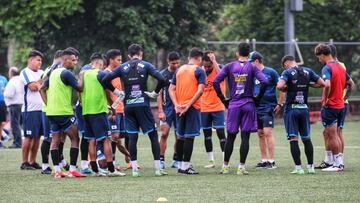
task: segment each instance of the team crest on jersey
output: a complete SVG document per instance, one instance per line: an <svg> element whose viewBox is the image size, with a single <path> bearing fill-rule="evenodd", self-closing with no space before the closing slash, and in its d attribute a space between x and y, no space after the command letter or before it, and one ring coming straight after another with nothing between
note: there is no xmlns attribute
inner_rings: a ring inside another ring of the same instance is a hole
<svg viewBox="0 0 360 203"><path fill-rule="evenodd" d="M291 75L295 75L296 73L297 72L293 71L292 70Z"/></svg>
<svg viewBox="0 0 360 203"><path fill-rule="evenodd" d="M255 78L255 83L256 85L260 84L260 81L256 79Z"/></svg>

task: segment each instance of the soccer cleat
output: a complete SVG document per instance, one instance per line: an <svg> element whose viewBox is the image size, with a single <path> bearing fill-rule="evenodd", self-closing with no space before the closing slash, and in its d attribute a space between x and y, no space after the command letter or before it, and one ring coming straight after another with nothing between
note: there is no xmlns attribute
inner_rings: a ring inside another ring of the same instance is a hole
<svg viewBox="0 0 360 203"><path fill-rule="evenodd" d="M203 167L205 168L215 168L215 162L212 160L210 160L209 163L210 164Z"/></svg>
<svg viewBox="0 0 360 203"><path fill-rule="evenodd" d="M62 167L61 166L61 171L64 172L69 171L70 166L67 162L66 165Z"/></svg>
<svg viewBox="0 0 360 203"><path fill-rule="evenodd" d="M138 171L132 171L132 177L140 177L140 175Z"/></svg>
<svg viewBox="0 0 360 203"><path fill-rule="evenodd" d="M179 174L184 174L184 170L183 170L179 168L178 171Z"/></svg>
<svg viewBox="0 0 360 203"><path fill-rule="evenodd" d="M268 168L268 162L267 161L265 162L260 161L262 162L257 163L257 165L252 168L255 169L263 169Z"/></svg>
<svg viewBox="0 0 360 203"><path fill-rule="evenodd" d="M277 167L275 160L274 162L270 163L272 162L267 162L267 169L276 169Z"/></svg>
<svg viewBox="0 0 360 203"><path fill-rule="evenodd" d="M100 166L98 169L100 174L101 173L108 175L110 172L106 169L100 168Z"/></svg>
<svg viewBox="0 0 360 203"><path fill-rule="evenodd" d="M86 177L86 175L82 174L76 170L72 171L69 171L68 173L68 177L72 178L75 177Z"/></svg>
<svg viewBox="0 0 360 203"><path fill-rule="evenodd" d="M182 170L183 174L192 175L196 175L200 174L193 169L193 168L189 168L185 170Z"/></svg>
<svg viewBox="0 0 360 203"><path fill-rule="evenodd" d="M82 169L81 168L80 173L85 174L92 174L92 170L89 168L84 168L86 169Z"/></svg>
<svg viewBox="0 0 360 203"><path fill-rule="evenodd" d="M324 161L322 161L319 165L314 168L317 169L323 169L333 166L333 164L330 164Z"/></svg>
<svg viewBox="0 0 360 203"><path fill-rule="evenodd" d="M42 168L38 163L34 162L35 163L29 164L35 169L42 169Z"/></svg>
<svg viewBox="0 0 360 203"><path fill-rule="evenodd" d="M54 178L58 179L59 178L64 178L65 177L65 173L64 175L60 170L59 172L55 172L54 177Z"/></svg>
<svg viewBox="0 0 360 203"><path fill-rule="evenodd" d="M165 169L165 161L162 161L161 159L160 163L160 167L161 169Z"/></svg>
<svg viewBox="0 0 360 203"><path fill-rule="evenodd" d="M156 178L157 177L161 176L168 175L164 170L156 170L155 173Z"/></svg>
<svg viewBox="0 0 360 203"><path fill-rule="evenodd" d="M223 167L220 172L220 174L229 174L230 172L230 168L228 167Z"/></svg>
<svg viewBox="0 0 360 203"><path fill-rule="evenodd" d="M99 171L100 172L93 172L91 175L94 177L105 177L109 174L103 173Z"/></svg>
<svg viewBox="0 0 360 203"><path fill-rule="evenodd" d="M27 162L25 162L21 164L20 169L23 170L35 170L35 168Z"/></svg>
<svg viewBox="0 0 360 203"><path fill-rule="evenodd" d="M290 171L291 174L304 175L305 173L303 169L294 169L291 173Z"/></svg>
<svg viewBox="0 0 360 203"><path fill-rule="evenodd" d="M237 175L249 175L249 172L244 169L242 169L238 168L236 172Z"/></svg>
<svg viewBox="0 0 360 203"><path fill-rule="evenodd" d="M51 174L52 173L52 169L49 167L48 166L45 170L41 170L41 174Z"/></svg>
<svg viewBox="0 0 360 203"><path fill-rule="evenodd" d="M313 168L308 168L308 174L315 174L315 169Z"/></svg>
<svg viewBox="0 0 360 203"><path fill-rule="evenodd" d="M107 175L110 177L121 177L126 176L126 174L115 170L114 172L111 172Z"/></svg>
<svg viewBox="0 0 360 203"><path fill-rule="evenodd" d="M179 162L175 160L173 160L171 166L171 168L178 168L179 164Z"/></svg>
<svg viewBox="0 0 360 203"><path fill-rule="evenodd" d="M344 170L343 165L338 165L340 166L333 166L326 168L322 169L322 171L327 172L343 172Z"/></svg>

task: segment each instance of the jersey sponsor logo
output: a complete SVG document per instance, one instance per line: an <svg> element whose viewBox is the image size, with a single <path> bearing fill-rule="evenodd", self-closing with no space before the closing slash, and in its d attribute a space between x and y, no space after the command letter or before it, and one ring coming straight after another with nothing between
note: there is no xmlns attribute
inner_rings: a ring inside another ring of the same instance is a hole
<svg viewBox="0 0 360 203"><path fill-rule="evenodd" d="M31 130L27 130L26 133L26 135L31 135L32 133L32 131Z"/></svg>
<svg viewBox="0 0 360 203"><path fill-rule="evenodd" d="M140 98L128 99L126 100L126 104L133 104L144 103L145 100L144 97L138 97Z"/></svg>
<svg viewBox="0 0 360 203"><path fill-rule="evenodd" d="M305 103L304 102L304 96L302 91L298 91L296 97L295 96L295 101L301 104Z"/></svg>
<svg viewBox="0 0 360 203"><path fill-rule="evenodd" d="M142 68L146 67L145 66L144 64L140 63L137 65Z"/></svg>
<svg viewBox="0 0 360 203"><path fill-rule="evenodd" d="M235 74L235 82L246 82L246 79L248 74Z"/></svg>

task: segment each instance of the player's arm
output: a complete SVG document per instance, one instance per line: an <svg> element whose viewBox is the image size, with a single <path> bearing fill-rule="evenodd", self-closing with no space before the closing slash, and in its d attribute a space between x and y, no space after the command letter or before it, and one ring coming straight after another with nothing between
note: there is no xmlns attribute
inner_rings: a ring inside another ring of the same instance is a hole
<svg viewBox="0 0 360 203"><path fill-rule="evenodd" d="M120 96L124 96L124 92L120 90L115 88L112 83L112 80L116 78L121 76L121 67L119 66L111 72L107 74L102 78L101 83L105 88L109 90L117 96L120 97Z"/></svg>
<svg viewBox="0 0 360 203"><path fill-rule="evenodd" d="M183 106L182 105L183 110L181 111L180 116L186 112L202 95L204 91L206 82L206 75L205 71L201 68L197 68L195 71L195 76L198 82L198 87L197 91L189 102Z"/></svg>
<svg viewBox="0 0 360 203"><path fill-rule="evenodd" d="M228 107L230 98L226 98L221 89L220 84L226 78L228 74L227 72L228 68L228 66L224 66L226 67L222 68L213 81L213 86L216 93L219 98L222 102L227 109Z"/></svg>
<svg viewBox="0 0 360 203"><path fill-rule="evenodd" d="M216 71L217 72L221 71L220 70L219 64L218 64L214 53L212 52L207 54L209 55L208 56L213 65L213 67Z"/></svg>
<svg viewBox="0 0 360 203"><path fill-rule="evenodd" d="M168 84L167 82L168 82L162 75L153 65L149 64L146 67L149 74L157 80L157 84L154 91L150 92L147 92L146 90L145 94L146 94L150 97L154 99L158 97L159 95L160 90Z"/></svg>
<svg viewBox="0 0 360 203"><path fill-rule="evenodd" d="M347 74L346 77L346 94L345 92L344 100L346 100L350 97L351 93L355 88L355 84L351 77Z"/></svg>
<svg viewBox="0 0 360 203"><path fill-rule="evenodd" d="M83 73L80 73L79 75L79 79L78 81L72 73L72 72L68 70L64 70L63 72L62 70L61 76L60 74L61 80L65 85L70 86L74 89L79 92L81 92L83 87Z"/></svg>
<svg viewBox="0 0 360 203"><path fill-rule="evenodd" d="M49 86L49 77L48 79L44 81L39 91L39 92L44 103L47 105L47 96L46 92Z"/></svg>
<svg viewBox="0 0 360 203"><path fill-rule="evenodd" d="M262 72L262 71L255 66L253 66L253 70L255 73L255 78L260 81L260 86L261 84L260 88L259 93L254 97L255 103L259 102L263 96L266 90L267 85L268 87L269 82L265 75Z"/></svg>
<svg viewBox="0 0 360 203"><path fill-rule="evenodd" d="M288 91L287 90L287 88L286 84L288 80L288 73L285 69L285 72L284 70L280 78L279 79L278 84L277 82L277 87L276 87L279 91L284 92Z"/></svg>
<svg viewBox="0 0 360 203"><path fill-rule="evenodd" d="M286 94L287 93L283 92L280 91L278 95L277 105L276 106L274 110L275 113L279 113L284 105L285 101L285 98Z"/></svg>
<svg viewBox="0 0 360 203"><path fill-rule="evenodd" d="M166 117L163 110L163 91L165 90L161 89L159 93L159 96L157 98L158 114L159 119L163 121L167 118Z"/></svg>
<svg viewBox="0 0 360 203"><path fill-rule="evenodd" d="M331 73L331 68L327 66L325 66L322 70L322 78L324 81L324 103L321 105L326 106L327 104L328 99L331 89L331 85L330 81L332 72Z"/></svg>

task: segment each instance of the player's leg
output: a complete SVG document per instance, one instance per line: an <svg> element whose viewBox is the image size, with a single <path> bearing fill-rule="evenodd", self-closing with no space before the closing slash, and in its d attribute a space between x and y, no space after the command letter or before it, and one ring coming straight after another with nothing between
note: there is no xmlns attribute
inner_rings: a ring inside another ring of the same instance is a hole
<svg viewBox="0 0 360 203"><path fill-rule="evenodd" d="M14 141L11 147L16 148L21 148L22 144L21 127L20 129L21 124L20 120L21 114L21 106L23 105L11 105L9 108L10 112L10 115L11 129L14 137ZM1 120L7 120L5 119L0 119ZM1 128L0 130L2 130Z"/></svg>
<svg viewBox="0 0 360 203"><path fill-rule="evenodd" d="M240 156L240 161L239 166L237 172L237 174L247 175L248 173L245 169L245 164L249 150L250 144L249 146L250 134L252 132L256 132L258 127L257 126L257 119L256 108L254 103L249 103L243 106L242 105L241 114L242 114L240 120L241 118L240 130L241 128L241 135Z"/></svg>
<svg viewBox="0 0 360 203"><path fill-rule="evenodd" d="M340 114L338 120L338 133L341 143L341 153L344 153L344 149L345 141L343 131L345 120L346 115L348 108L349 104L345 104L345 106L343 110Z"/></svg>
<svg viewBox="0 0 360 203"><path fill-rule="evenodd" d="M52 138L51 142L50 153L54 168L55 172L54 178L61 178L66 176L61 172L60 163L60 156L58 147L60 142L60 133L57 131L53 131L52 129ZM51 128L54 129L54 127Z"/></svg>
<svg viewBox="0 0 360 203"><path fill-rule="evenodd" d="M299 120L299 133L301 138L304 145L304 149L307 159L308 164L307 166L308 172L309 174L313 174L316 172L315 171L313 163L314 151L312 142L310 136L310 121L308 109L303 109L299 110L300 114L299 115L300 119Z"/></svg>
<svg viewBox="0 0 360 203"><path fill-rule="evenodd" d="M128 149L130 153L132 172L132 176L135 177L140 177L138 169L139 170L137 162L137 145L139 129L139 124L136 118L136 112L135 108L126 108L124 109L125 117L125 128L128 134L128 140L129 138L128 145Z"/></svg>
<svg viewBox="0 0 360 203"><path fill-rule="evenodd" d="M209 164L204 167L207 168L211 168L215 167L214 160L213 150L212 137L212 121L213 121L212 117L211 112L201 112L201 127L203 131L204 137L204 144L208 159Z"/></svg>
<svg viewBox="0 0 360 203"><path fill-rule="evenodd" d="M23 124L24 138L22 146L22 163L20 167L21 170L31 170L35 169L29 164L29 154L30 150L31 134L32 132L30 126L31 128L31 125L29 117L28 112L23 112L22 115ZM0 134L2 131L2 122L0 122Z"/></svg>
<svg viewBox="0 0 360 203"><path fill-rule="evenodd" d="M164 169L165 167L165 153L167 146L167 140L169 135L170 129L169 123L160 121L161 136L160 141L160 157L161 169ZM168 119L167 117L166 119Z"/></svg>
<svg viewBox="0 0 360 203"><path fill-rule="evenodd" d="M263 128L266 141L266 147L268 154L267 159L268 159L267 163L268 162L267 168L273 169L276 168L276 164L274 159L274 155L275 141L273 134L274 122L274 113L272 112L270 113L264 117L263 124Z"/></svg>
<svg viewBox="0 0 360 203"><path fill-rule="evenodd" d="M220 111L212 113L213 121L213 128L217 129L216 130L217 136L219 140L221 150L224 157L224 152L226 140L225 131L225 111Z"/></svg>
<svg viewBox="0 0 360 203"><path fill-rule="evenodd" d="M40 111L33 111L35 112L31 112L31 117L33 126L32 129L32 134L33 138L31 139L30 148L29 161L30 165L34 167L36 169L42 169L40 165L36 162L36 158L40 143L40 138L43 133L42 118L42 112Z"/></svg>
<svg viewBox="0 0 360 203"><path fill-rule="evenodd" d="M235 108L231 109L228 109L227 120L226 118L227 137L224 152L224 160L222 169L220 173L225 174L229 173L229 163L231 155L232 155L234 143L237 133L239 132L240 122L241 113L239 108Z"/></svg>
<svg viewBox="0 0 360 203"><path fill-rule="evenodd" d="M51 174L52 170L49 165L49 157L51 141L50 126L50 122L45 113L44 111L42 114L42 121L44 138L42 143L41 146L42 165L42 169L41 173L44 174Z"/></svg>
<svg viewBox="0 0 360 203"><path fill-rule="evenodd" d="M257 165L253 167L254 169L261 168L266 168L267 166L267 153L266 144L266 140L263 128L263 115L259 114L257 116L258 129L257 132L259 140L259 145L261 156L261 162L257 163Z"/></svg>
<svg viewBox="0 0 360 203"><path fill-rule="evenodd" d="M325 155L324 159L319 165L314 168L317 169L322 169L327 168L333 165L334 161L332 150L329 143L331 142L329 140L330 136L326 134L329 132L326 129L327 123L331 123L332 121L330 112L327 109L323 108L321 110L321 116L324 129L323 132L324 141L325 149Z"/></svg>
<svg viewBox="0 0 360 203"><path fill-rule="evenodd" d="M290 173L294 174L298 174L300 175L304 174L304 171L301 164L301 154L298 142L299 133L297 132L299 131L298 124L297 110L295 109L290 109L286 111L284 119L285 121L285 127L287 135L287 139L289 140L290 146L290 151L295 165L295 169Z"/></svg>
<svg viewBox="0 0 360 203"><path fill-rule="evenodd" d="M174 138L175 136L173 147L173 156L172 161L171 168L179 168L179 165L177 151L177 147L176 149L178 138L177 140L176 129L177 123L176 118L176 114L174 110L173 113L171 115L171 122L173 123L174 129Z"/></svg>

